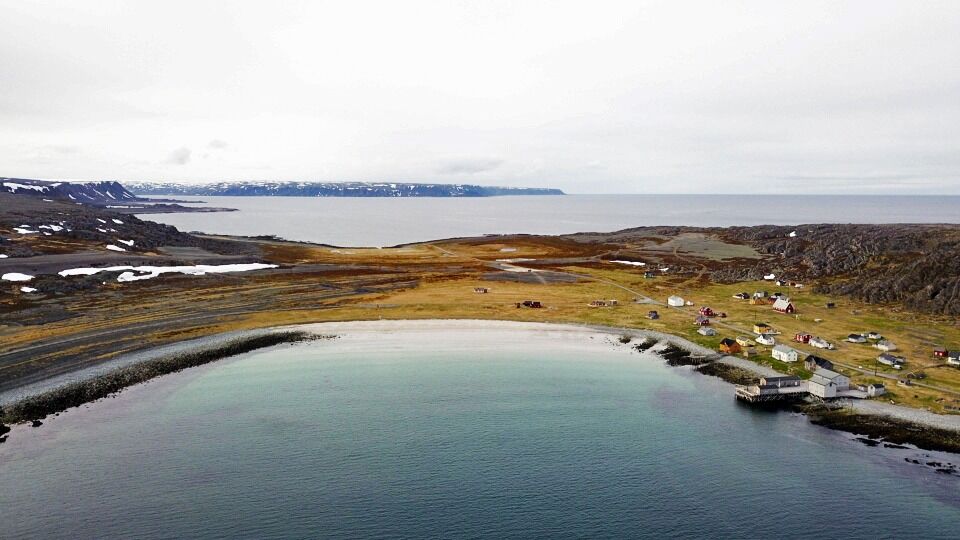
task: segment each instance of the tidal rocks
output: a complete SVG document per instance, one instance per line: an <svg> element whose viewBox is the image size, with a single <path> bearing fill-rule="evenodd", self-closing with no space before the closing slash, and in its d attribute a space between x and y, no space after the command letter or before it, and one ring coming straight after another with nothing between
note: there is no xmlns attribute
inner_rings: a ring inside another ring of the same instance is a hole
<svg viewBox="0 0 960 540"><path fill-rule="evenodd" d="M745 369L720 362L715 361L701 365L696 368L700 373L717 377L733 384L746 385L755 383L758 376L754 373Z"/></svg>
<svg viewBox="0 0 960 540"><path fill-rule="evenodd" d="M800 411L808 415L814 424L863 436L886 443L901 444L912 444L922 449L960 453L960 432L915 424L905 421L884 416L870 415L855 413L848 410L819 405L800 407Z"/></svg>

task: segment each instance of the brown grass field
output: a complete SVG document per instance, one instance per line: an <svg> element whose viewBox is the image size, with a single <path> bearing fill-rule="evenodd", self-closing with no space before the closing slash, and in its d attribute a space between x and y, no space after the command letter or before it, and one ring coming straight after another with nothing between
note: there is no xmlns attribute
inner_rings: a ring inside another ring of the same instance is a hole
<svg viewBox="0 0 960 540"><path fill-rule="evenodd" d="M881 399L943 413L960 404L960 370L932 357L933 346L960 347L960 330L955 321L906 311L893 306L868 305L841 298L829 298L813 293L811 283L802 289L778 289L772 282L712 283L695 273L644 278L642 269L611 263L600 258L623 249L623 245L583 244L559 238L514 236L453 240L386 249L340 248L281 242L260 242L265 260L284 265L282 270L239 275L167 276L144 282L122 284L108 281L97 291L31 301L18 294L4 296L0 308L0 388L10 387L151 346L229 331L316 322L373 319L422 319L465 318L593 324L667 332L713 348L724 337L750 335L753 322L767 322L782 333L777 340L808 354L816 351L807 345L791 343L793 334L802 330L834 342L837 350L821 352L857 383L885 382L889 393ZM879 351L869 345L843 342L848 333L877 331L895 342L908 363L902 372L874 364ZM797 315L780 315L766 305L752 305L732 297L736 292L784 291L797 307ZM718 336L703 337L692 323L698 307L706 305L729 316L713 320ZM694 239L682 256L694 261L701 255L714 264L723 263L717 243ZM760 353L753 359L782 371L808 376L801 364L787 365L771 359L769 347L757 346ZM62 319L32 324L23 314L39 307L60 310ZM537 259L513 264L538 269L531 272L503 271L498 259ZM540 269L577 275L571 283L538 278ZM667 308L663 303L673 293L695 302L695 307ZM897 386L893 377L905 377L908 372L926 375L910 387ZM587 305L594 299L617 299L619 306L598 308ZM516 308L517 301L539 300L544 309ZM658 321L645 317L651 308L661 313ZM731 249L728 256L750 256L741 249ZM479 286L490 288L488 295L473 292ZM633 302L646 296L659 304ZM827 309L826 302L836 302L836 309Z"/></svg>

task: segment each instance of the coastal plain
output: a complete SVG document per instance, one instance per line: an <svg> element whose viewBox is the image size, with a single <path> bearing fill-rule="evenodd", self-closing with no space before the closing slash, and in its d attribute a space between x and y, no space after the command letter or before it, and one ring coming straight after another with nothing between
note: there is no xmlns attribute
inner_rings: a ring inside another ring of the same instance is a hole
<svg viewBox="0 0 960 540"><path fill-rule="evenodd" d="M0 299L0 393L70 373L153 347L231 332L319 322L362 320L475 319L565 323L648 330L674 335L716 351L721 339L753 335L753 325L764 321L778 332L776 340L806 354L824 356L856 384L883 383L888 392L875 400L950 416L960 408L960 369L933 355L933 347L960 348L960 329L953 314L911 309L898 302L869 302L850 296L823 292L845 276L826 276L782 286L760 276L762 269L785 268L782 259L728 233L678 228L557 236L505 235L449 239L385 248L338 247L263 237L256 238L187 234L124 214L108 234L76 230L68 234L18 234L24 224L35 228L55 215L64 223L94 223L115 219L108 211L58 203L44 203L45 214L26 210L0 224L5 250L20 256L0 258L0 272L33 275L26 293L19 283L5 281ZM209 265L257 262L276 267L242 273L166 274L140 281L121 282L114 270L83 276L62 276L57 273L67 268L133 265ZM844 342L849 333L877 332L895 343L908 362L900 371L876 362L879 351L870 345ZM738 359L745 365L810 378L802 362L786 363L771 358L771 347L755 344L753 357ZM769 304L736 299L737 293L759 291L788 295L797 313L775 313ZM704 305L726 316L710 318L716 335L701 335L693 320ZM803 331L830 341L836 348L825 352L790 339ZM135 245L123 253L103 249L113 235L128 237ZM693 305L669 308L665 301L676 294ZM36 223L21 223L29 214ZM524 307L525 300L543 307Z"/></svg>

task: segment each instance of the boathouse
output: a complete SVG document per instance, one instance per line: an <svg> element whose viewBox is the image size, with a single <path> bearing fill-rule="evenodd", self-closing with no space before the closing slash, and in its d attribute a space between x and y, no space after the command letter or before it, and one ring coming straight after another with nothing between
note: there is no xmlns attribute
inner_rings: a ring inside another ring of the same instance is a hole
<svg viewBox="0 0 960 540"><path fill-rule="evenodd" d="M849 389L850 379L846 376L831 370L821 368L816 370L808 382L808 390L810 394L824 399L836 397L838 392Z"/></svg>

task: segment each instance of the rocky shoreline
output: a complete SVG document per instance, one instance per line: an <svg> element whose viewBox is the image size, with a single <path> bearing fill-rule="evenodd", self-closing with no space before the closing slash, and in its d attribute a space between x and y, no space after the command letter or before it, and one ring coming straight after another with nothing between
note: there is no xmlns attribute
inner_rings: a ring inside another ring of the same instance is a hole
<svg viewBox="0 0 960 540"><path fill-rule="evenodd" d="M90 378L65 384L40 393L24 397L4 405L0 412L0 443L5 439L5 433L10 429L5 425L32 422L35 426L45 417L112 395L126 388L154 378L236 355L272 346L333 337L317 335L306 331L290 330L261 335L239 337L228 342L139 362Z"/></svg>
<svg viewBox="0 0 960 540"><path fill-rule="evenodd" d="M951 430L909 421L891 416L858 412L839 405L819 403L773 405L773 408L801 413L808 417L813 424L861 436L857 439L871 446L901 447L905 444L911 444L923 450L948 452L960 454L960 431ZM742 385L755 383L762 374L720 361L700 361L681 345L670 341L665 347L653 350L671 366L689 365L702 374L717 377L732 384ZM648 339L634 347L635 351L642 352L653 348L658 342ZM960 473L955 467L939 467L937 471L949 474Z"/></svg>

